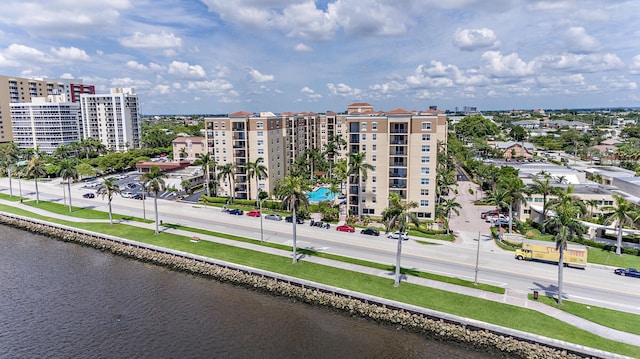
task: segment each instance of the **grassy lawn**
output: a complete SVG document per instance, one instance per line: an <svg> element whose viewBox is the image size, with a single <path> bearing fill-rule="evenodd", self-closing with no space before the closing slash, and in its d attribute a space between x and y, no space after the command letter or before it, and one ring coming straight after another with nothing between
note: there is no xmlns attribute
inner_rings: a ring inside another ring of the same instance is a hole
<svg viewBox="0 0 640 359"><path fill-rule="evenodd" d="M633 346L602 338L589 332L581 330L561 321L528 309L495 302L404 282L398 287L394 287L392 276L384 278L303 261L293 266L290 258L230 246L207 241L191 242L191 237L165 233L154 235L152 230L122 224L94 223L73 223L38 215L8 206L0 205L0 209L9 212L116 236L249 266L360 292L495 324L624 355L635 357L640 356L640 347ZM592 311L576 306L576 315L582 316L591 315ZM604 322L623 321L616 317L605 317ZM385 270L392 271L392 267L379 264L375 264ZM417 276L430 275L425 273L406 272ZM610 315L598 311L597 316ZM638 327L638 322L634 320L631 325ZM328 255L313 251L313 255ZM628 315L624 314L625 321L629 321ZM611 310L612 314L622 315Z"/></svg>
<svg viewBox="0 0 640 359"><path fill-rule="evenodd" d="M631 267L640 268L640 257L632 255L627 254L623 254L619 256L612 251L606 251L602 249L598 248L588 248L588 263L596 263L610 266L619 267L625 267L623 268Z"/></svg>
<svg viewBox="0 0 640 359"><path fill-rule="evenodd" d="M33 200L24 202L24 204L32 207L48 211L49 212L72 217L86 219L91 219L108 220L109 216L108 212L95 210L88 208L72 206L72 212L69 212L69 208L68 205L57 203L44 201L40 201L40 204ZM113 213L113 220L131 220L146 223L153 223L153 220L146 220L132 216L125 216L117 213Z"/></svg>
<svg viewBox="0 0 640 359"><path fill-rule="evenodd" d="M15 194L12 196L9 195L8 192L6 193L0 193L0 199L16 202L20 201L20 196L19 196ZM23 198L24 201L27 198Z"/></svg>
<svg viewBox="0 0 640 359"><path fill-rule="evenodd" d="M558 307L556 298L544 296L539 296L538 301L554 307L558 309L610 328L638 335L640 335L640 315L622 312L600 307L594 306L563 300L563 305ZM529 294L529 299L533 299L532 294Z"/></svg>

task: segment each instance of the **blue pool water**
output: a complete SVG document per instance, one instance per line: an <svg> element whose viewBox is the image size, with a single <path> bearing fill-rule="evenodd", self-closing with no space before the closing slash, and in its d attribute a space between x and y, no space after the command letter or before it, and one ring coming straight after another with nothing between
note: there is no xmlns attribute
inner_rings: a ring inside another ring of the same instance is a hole
<svg viewBox="0 0 640 359"><path fill-rule="evenodd" d="M335 197L336 193L330 191L328 188L324 187L320 187L312 191L307 193L308 198L310 202L332 201Z"/></svg>

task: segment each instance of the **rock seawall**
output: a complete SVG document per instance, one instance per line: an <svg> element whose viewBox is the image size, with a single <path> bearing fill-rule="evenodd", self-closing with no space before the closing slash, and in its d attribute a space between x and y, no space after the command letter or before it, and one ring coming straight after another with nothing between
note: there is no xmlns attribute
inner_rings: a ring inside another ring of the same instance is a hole
<svg viewBox="0 0 640 359"><path fill-rule="evenodd" d="M258 270L226 263L222 264L207 258L118 238L10 214L0 214L0 223L58 239L88 246L122 256L212 278L221 281L251 288L290 298L314 305L319 305L339 310L354 316L363 317L427 335L432 339L454 342L505 357L538 358L588 358L611 357L611 353L602 352L577 346L575 350L565 350L562 345L554 346L537 343L530 339L508 335L451 319L453 316L444 319L405 308L402 304L338 289Z"/></svg>

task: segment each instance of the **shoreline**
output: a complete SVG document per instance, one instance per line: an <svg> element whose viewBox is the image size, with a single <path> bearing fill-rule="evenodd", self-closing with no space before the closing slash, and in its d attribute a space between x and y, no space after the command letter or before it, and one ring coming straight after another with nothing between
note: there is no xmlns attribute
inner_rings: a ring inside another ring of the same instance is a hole
<svg viewBox="0 0 640 359"><path fill-rule="evenodd" d="M476 350L525 358L532 357L560 358L603 357L622 356L551 339L549 343L541 343L535 340L536 336L464 318L454 316L375 297L256 269L128 240L124 239L15 215L0 214L0 223L32 232L110 252L114 254L217 280L292 299L337 310L351 316L367 318L384 324L399 325L403 329L427 335L432 339L446 341L472 347Z"/></svg>

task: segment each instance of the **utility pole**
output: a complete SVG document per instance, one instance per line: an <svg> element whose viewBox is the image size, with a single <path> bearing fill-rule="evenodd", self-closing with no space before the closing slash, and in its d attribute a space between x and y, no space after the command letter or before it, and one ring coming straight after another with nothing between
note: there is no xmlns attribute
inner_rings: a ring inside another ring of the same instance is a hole
<svg viewBox="0 0 640 359"><path fill-rule="evenodd" d="M476 260L475 273L474 286L477 286L478 284L478 280L479 262L479 255L480 245L480 241L481 235L480 237L480 232L478 232L478 237L477 242L478 240L477 249Z"/></svg>

